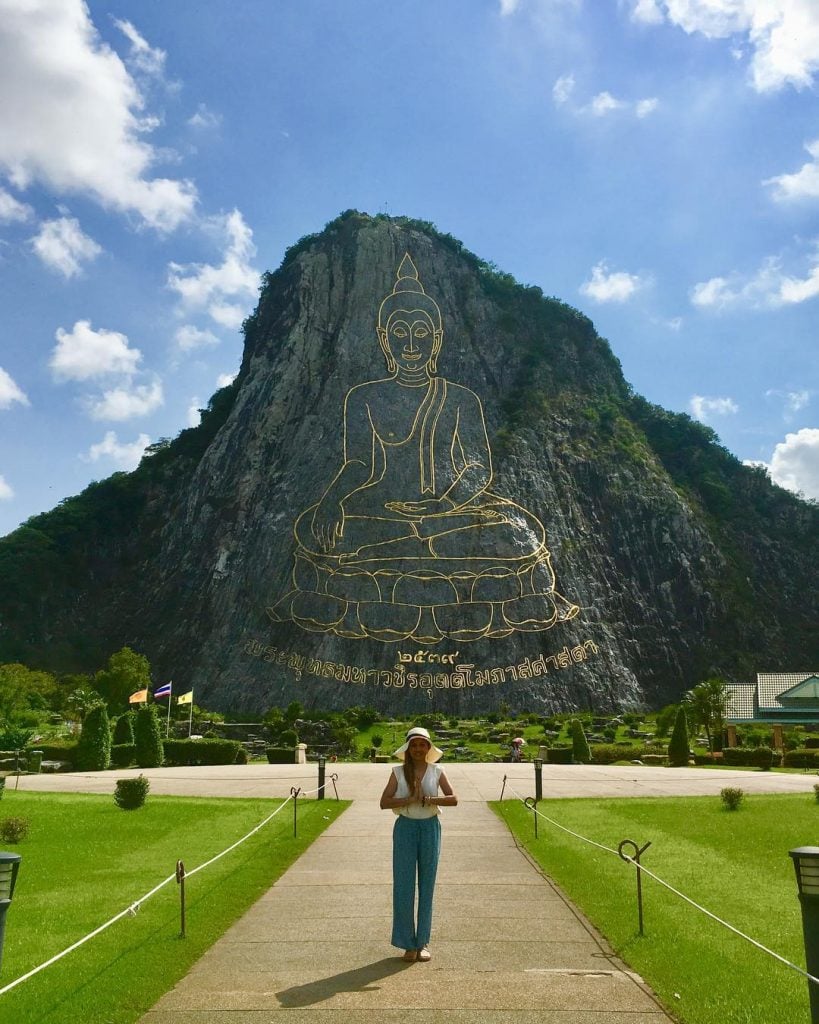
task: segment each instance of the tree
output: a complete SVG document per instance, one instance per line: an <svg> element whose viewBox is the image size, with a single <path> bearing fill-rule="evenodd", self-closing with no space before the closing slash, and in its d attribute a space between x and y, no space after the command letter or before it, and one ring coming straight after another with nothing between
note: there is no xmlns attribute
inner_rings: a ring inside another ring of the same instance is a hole
<svg viewBox="0 0 819 1024"><path fill-rule="evenodd" d="M94 677L94 686L103 696L110 712L117 712L123 707L127 708L129 696L139 690L150 688L150 665L148 659L126 646L111 655L105 668L96 673Z"/></svg>
<svg viewBox="0 0 819 1024"><path fill-rule="evenodd" d="M298 719L302 717L304 709L300 702L293 700L287 707L284 716L287 722L291 725Z"/></svg>
<svg viewBox="0 0 819 1024"><path fill-rule="evenodd" d="M135 758L137 765L141 768L159 767L163 761L163 749L160 726L155 705L147 704L140 707L137 712L134 733L134 739L136 747Z"/></svg>
<svg viewBox="0 0 819 1024"><path fill-rule="evenodd" d="M114 730L113 739L114 744L134 744L134 721L135 715L131 710L118 717Z"/></svg>
<svg viewBox="0 0 819 1024"><path fill-rule="evenodd" d="M686 694L685 701L695 720L705 731L709 749L712 757L714 752L714 739L717 735L721 738L724 727L726 713L731 693L725 681L719 677L713 677L697 685Z"/></svg>
<svg viewBox="0 0 819 1024"><path fill-rule="evenodd" d="M78 768L83 771L101 771L108 767L110 760L111 736L108 715L104 704L99 703L88 711L83 722L82 730L76 752L76 763Z"/></svg>
<svg viewBox="0 0 819 1024"><path fill-rule="evenodd" d="M0 719L11 722L19 714L33 710L46 710L55 698L57 691L56 679L50 673L31 669L20 663L0 664Z"/></svg>
<svg viewBox="0 0 819 1024"><path fill-rule="evenodd" d="M586 764L591 761L591 753L582 723L578 718L571 721L572 755L573 762Z"/></svg>
<svg viewBox="0 0 819 1024"><path fill-rule="evenodd" d="M655 733L657 737L661 737L668 736L676 721L679 704L671 704L664 707L656 713L655 724Z"/></svg>
<svg viewBox="0 0 819 1024"><path fill-rule="evenodd" d="M64 712L67 718L82 725L87 715L91 709L104 703L103 699L99 693L92 689L77 688L69 693L63 703Z"/></svg>
<svg viewBox="0 0 819 1024"><path fill-rule="evenodd" d="M671 738L668 747L668 755L669 763L673 766L687 766L689 759L689 740L687 719L684 706L679 706Z"/></svg>

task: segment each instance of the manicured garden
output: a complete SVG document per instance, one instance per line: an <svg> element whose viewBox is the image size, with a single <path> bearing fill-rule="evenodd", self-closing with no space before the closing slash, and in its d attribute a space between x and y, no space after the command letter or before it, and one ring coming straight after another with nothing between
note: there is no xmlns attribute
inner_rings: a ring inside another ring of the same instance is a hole
<svg viewBox="0 0 819 1024"><path fill-rule="evenodd" d="M539 839L534 839L533 814L517 799L492 804L530 854L604 935L618 955L648 982L674 1016L687 1024L751 1024L810 1020L806 979L710 919L649 878L644 878L645 936L638 935L634 867L557 829L539 818ZM784 957L804 967L801 921L794 870L787 850L815 842L819 820L819 805L812 795L747 796L735 812L728 811L718 797L604 800L598 799L541 801L539 810L562 825L616 850L622 839L653 843L643 856L645 866L703 906Z"/></svg>
<svg viewBox="0 0 819 1024"><path fill-rule="evenodd" d="M30 822L28 837L9 849L23 856L16 888L8 915L0 988L91 932L174 872L178 858L189 871L237 841L276 809L280 800L149 797L139 810L121 811L110 797L11 792L0 801L0 819L17 816ZM294 838L292 805L285 808L253 837L212 865L187 880L186 938L180 938L180 889L174 880L142 905L134 917L126 916L76 951L0 997L0 1023L5 1024L130 1024L148 1010L346 807L346 802L305 800L298 805L298 838Z"/></svg>

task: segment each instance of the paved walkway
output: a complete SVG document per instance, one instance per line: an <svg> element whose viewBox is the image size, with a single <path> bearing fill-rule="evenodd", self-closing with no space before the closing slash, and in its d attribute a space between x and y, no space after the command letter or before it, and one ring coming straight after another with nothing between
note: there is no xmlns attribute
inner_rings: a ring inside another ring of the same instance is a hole
<svg viewBox="0 0 819 1024"><path fill-rule="evenodd" d="M389 944L391 888L391 813L378 810L377 801L386 775L383 765L377 775L369 772L367 789L248 912L202 958L185 978L142 1018L141 1024L264 1024L314 1022L346 1024L518 1024L666 1024L670 1021L639 978L625 969L590 926L516 846L505 826L488 808L472 786L465 785L460 806L445 810L443 851L436 894L431 963L405 964ZM457 786L458 766L449 766L451 781Z"/></svg>

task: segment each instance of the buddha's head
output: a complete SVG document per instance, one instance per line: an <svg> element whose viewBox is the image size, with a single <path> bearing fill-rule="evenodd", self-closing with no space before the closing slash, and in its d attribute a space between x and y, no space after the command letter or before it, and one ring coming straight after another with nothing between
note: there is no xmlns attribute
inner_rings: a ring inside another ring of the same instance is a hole
<svg viewBox="0 0 819 1024"><path fill-rule="evenodd" d="M380 344L386 358L388 372L392 374L401 369L411 372L425 370L430 374L437 372L437 357L442 344L443 333L441 313L437 304L425 292L409 254L405 253L397 272L397 280L392 292L383 300L378 313L377 331Z"/></svg>

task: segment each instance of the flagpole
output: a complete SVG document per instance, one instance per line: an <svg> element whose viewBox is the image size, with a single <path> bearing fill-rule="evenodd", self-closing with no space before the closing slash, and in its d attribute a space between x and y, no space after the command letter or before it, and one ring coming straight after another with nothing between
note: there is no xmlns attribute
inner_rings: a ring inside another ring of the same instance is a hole
<svg viewBox="0 0 819 1024"><path fill-rule="evenodd" d="M169 730L171 707L172 699L172 681L171 679L170 684L171 689L168 695L168 709L166 725L166 740L169 736Z"/></svg>
<svg viewBox="0 0 819 1024"><path fill-rule="evenodd" d="M193 688L191 691L191 703L189 717L189 739L192 733L192 723L193 701Z"/></svg>

